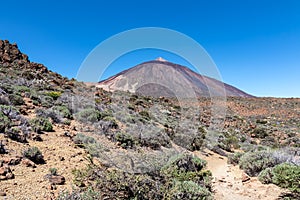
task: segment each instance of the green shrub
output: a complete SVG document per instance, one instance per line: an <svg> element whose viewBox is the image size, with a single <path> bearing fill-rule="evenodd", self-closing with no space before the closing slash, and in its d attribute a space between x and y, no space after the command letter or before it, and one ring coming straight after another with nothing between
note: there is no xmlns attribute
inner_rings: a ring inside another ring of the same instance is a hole
<svg viewBox="0 0 300 200"><path fill-rule="evenodd" d="M263 170L269 167L272 167L279 163L278 162L272 155L273 154L267 151L258 151L256 152L248 152L243 155L240 160L239 164L240 168L244 170L248 175L252 176L256 176Z"/></svg>
<svg viewBox="0 0 300 200"><path fill-rule="evenodd" d="M242 157L244 153L240 152L235 152L237 153L231 154L228 156L228 163L231 164L235 165L239 164L239 161L241 157Z"/></svg>
<svg viewBox="0 0 300 200"><path fill-rule="evenodd" d="M31 89L25 86L20 86L17 85L13 86L14 91L18 93L30 92Z"/></svg>
<svg viewBox="0 0 300 200"><path fill-rule="evenodd" d="M91 108L87 108L89 109L85 109L77 113L76 116L77 120L81 122L91 122L93 123L99 121L101 118L101 114L98 110Z"/></svg>
<svg viewBox="0 0 300 200"><path fill-rule="evenodd" d="M259 173L258 178L259 181L265 184L267 184L272 183L273 171L272 173L273 168L267 168L265 169Z"/></svg>
<svg viewBox="0 0 300 200"><path fill-rule="evenodd" d="M24 103L23 97L19 96L21 95L15 94L10 94L9 97L10 102L14 105L23 105Z"/></svg>
<svg viewBox="0 0 300 200"><path fill-rule="evenodd" d="M63 94L61 92L57 91L52 91L48 92L43 93L47 96L51 97L55 100L56 100Z"/></svg>
<svg viewBox="0 0 300 200"><path fill-rule="evenodd" d="M50 168L49 171L51 175L57 175L57 168Z"/></svg>
<svg viewBox="0 0 300 200"><path fill-rule="evenodd" d="M273 168L272 172L273 176L272 179L272 183L273 183L283 188L287 188L293 192L298 193L300 193L300 166L293 165L291 164L284 163L277 165Z"/></svg>
<svg viewBox="0 0 300 200"><path fill-rule="evenodd" d="M101 199L100 194L100 193L96 191L95 192L93 188L89 187L86 191L81 192L80 190L73 190L71 193L66 191L60 192L57 198L57 200L69 200L73 199L80 200L94 200Z"/></svg>
<svg viewBox="0 0 300 200"><path fill-rule="evenodd" d="M54 101L52 97L50 96L39 96L38 102L40 102L43 107L49 108L53 105Z"/></svg>
<svg viewBox="0 0 300 200"><path fill-rule="evenodd" d="M63 124L70 126L71 125L71 121L67 119L63 121Z"/></svg>
<svg viewBox="0 0 300 200"><path fill-rule="evenodd" d="M69 119L72 119L72 115L69 109L65 106L56 106L52 107L52 110L59 113L62 117Z"/></svg>
<svg viewBox="0 0 300 200"><path fill-rule="evenodd" d="M255 128L252 132L252 135L253 133L254 137L261 138L261 139L267 137L268 135L267 130L265 128L261 127L259 127Z"/></svg>
<svg viewBox="0 0 300 200"><path fill-rule="evenodd" d="M109 124L109 128L112 128L117 129L118 128L118 124L115 118L111 116L105 116L103 119L103 121L111 122Z"/></svg>
<svg viewBox="0 0 300 200"><path fill-rule="evenodd" d="M73 138L73 142L78 145L81 146L83 146L89 144L96 143L96 140L92 137L88 136L84 134L79 133Z"/></svg>
<svg viewBox="0 0 300 200"><path fill-rule="evenodd" d="M10 119L1 111L0 112L0 132L4 133L3 132L5 131L5 129L10 127L11 123Z"/></svg>
<svg viewBox="0 0 300 200"><path fill-rule="evenodd" d="M86 149L89 154L93 157L99 157L101 151L105 151L108 150L104 148L95 138L79 133L73 138L73 142L78 145L78 146L83 148Z"/></svg>
<svg viewBox="0 0 300 200"><path fill-rule="evenodd" d="M26 159L27 158L37 164L41 164L44 163L44 159L42 154L40 150L36 147L31 147L27 148L27 149L23 151L23 155Z"/></svg>
<svg viewBox="0 0 300 200"><path fill-rule="evenodd" d="M173 187L167 193L165 199L180 200L200 200L198 199L212 200L213 198L212 193L206 188L199 185L192 181L185 181L179 182L181 181L176 181Z"/></svg>
<svg viewBox="0 0 300 200"><path fill-rule="evenodd" d="M40 133L42 131L50 132L53 131L53 127L50 121L46 118L40 117L36 117L38 118L35 118L31 120L30 119L30 124L35 132Z"/></svg>
<svg viewBox="0 0 300 200"><path fill-rule="evenodd" d="M203 146L205 139L205 134L200 134L202 135L198 135L194 137L191 147L191 150L194 151L200 150Z"/></svg>
<svg viewBox="0 0 300 200"><path fill-rule="evenodd" d="M120 143L120 146L126 149L128 148L132 148L138 143L137 140L135 140L133 136L127 133L122 132L118 132L115 136L116 141Z"/></svg>
<svg viewBox="0 0 300 200"><path fill-rule="evenodd" d="M161 169L161 174L162 174L168 179L175 179L179 181L191 181L189 180L199 183L203 183L206 181L205 178L211 178L211 173L208 171L203 170L206 165L206 161L196 157L192 157L191 155L187 154L181 154L181 155L171 158L169 162Z"/></svg>
<svg viewBox="0 0 300 200"><path fill-rule="evenodd" d="M152 120L151 119L150 115L148 111L142 110L144 111L139 112L139 113L142 117L144 120L148 121Z"/></svg>

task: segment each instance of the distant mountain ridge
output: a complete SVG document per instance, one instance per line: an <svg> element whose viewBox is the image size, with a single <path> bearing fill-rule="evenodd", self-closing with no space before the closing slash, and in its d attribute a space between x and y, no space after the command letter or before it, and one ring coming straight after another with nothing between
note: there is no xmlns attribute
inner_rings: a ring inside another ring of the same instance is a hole
<svg viewBox="0 0 300 200"><path fill-rule="evenodd" d="M110 91L120 90L123 91L128 91L145 95L157 97L161 96L170 97L180 96L185 97L189 97L193 96L200 97L221 96L244 97L253 97L253 96L235 87L212 78L205 76L199 74L184 66L166 61L166 60L160 57L158 59L142 63L136 66L123 71L105 80L99 82L97 86Z"/></svg>

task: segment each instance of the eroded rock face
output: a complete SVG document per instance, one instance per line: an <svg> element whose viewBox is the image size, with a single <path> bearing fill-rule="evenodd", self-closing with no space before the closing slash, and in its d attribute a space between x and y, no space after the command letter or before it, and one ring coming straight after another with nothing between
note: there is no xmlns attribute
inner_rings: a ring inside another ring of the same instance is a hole
<svg viewBox="0 0 300 200"><path fill-rule="evenodd" d="M31 62L26 54L22 53L18 48L17 44L12 44L7 40L0 40L0 67L7 73L12 70L17 70L21 74L19 81L22 81L23 85L28 85L32 86L34 84L39 85L43 85L46 87L50 87L54 89L58 87L61 87L65 89L71 89L74 85L74 81L70 80L62 76L47 69L47 67L42 64L38 63ZM25 84L26 80L30 82Z"/></svg>
<svg viewBox="0 0 300 200"><path fill-rule="evenodd" d="M0 40L0 63L3 63L5 67L12 63L16 63L20 65L25 65L25 64L30 62L27 55L24 54L19 51L17 44L10 44L8 40Z"/></svg>

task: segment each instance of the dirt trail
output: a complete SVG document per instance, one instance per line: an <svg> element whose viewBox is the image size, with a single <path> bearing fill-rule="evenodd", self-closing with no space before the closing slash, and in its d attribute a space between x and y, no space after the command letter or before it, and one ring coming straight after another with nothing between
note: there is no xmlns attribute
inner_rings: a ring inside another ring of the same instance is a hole
<svg viewBox="0 0 300 200"><path fill-rule="evenodd" d="M230 164L227 164L227 158L219 155L213 152L207 150L203 153L199 152L195 152L196 155L203 159L207 161L208 165L207 164L208 169L212 172L213 176L213 186L215 193L215 199L218 200L276 200L284 190L272 184L266 185L262 184L257 178L252 178L246 182L242 182L243 172L238 166L234 166Z"/></svg>

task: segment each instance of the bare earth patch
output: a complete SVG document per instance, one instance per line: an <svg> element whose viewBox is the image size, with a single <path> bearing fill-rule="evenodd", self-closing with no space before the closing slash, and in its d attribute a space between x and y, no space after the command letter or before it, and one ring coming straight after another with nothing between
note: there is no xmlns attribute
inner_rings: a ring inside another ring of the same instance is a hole
<svg viewBox="0 0 300 200"><path fill-rule="evenodd" d="M199 152L195 152L196 155L203 159L207 161L207 167L212 173L214 179L213 182L213 186L215 193L215 199L218 200L275 200L279 197L281 193L286 191L273 184L263 185L257 178L251 177L248 181L243 171L237 166L234 166L230 164L227 164L227 158L219 155L206 149L204 153L203 153Z"/></svg>
<svg viewBox="0 0 300 200"><path fill-rule="evenodd" d="M22 154L22 150L30 146L35 146L39 148L44 156L46 164L36 165L37 168L27 167L21 163L15 166L10 166L16 178L8 180L1 181L0 187L0 191L6 193L6 199L52 199L59 194L60 191L66 190L71 191L72 187L72 181L73 177L72 173L72 169L78 169L85 168L88 163L86 159L86 154L83 149L76 148L73 142L67 137L63 137L64 130L61 128L55 128L55 132L46 133L41 135L43 142L29 141L29 144L23 144L11 141L7 142L7 148L14 150L3 156L4 157L10 157L19 156ZM49 180L45 178L45 175L49 174L49 168L56 168L59 174L63 175L65 177L66 181L64 185L57 185L52 189ZM5 140L1 134L0 136L0 140Z"/></svg>

